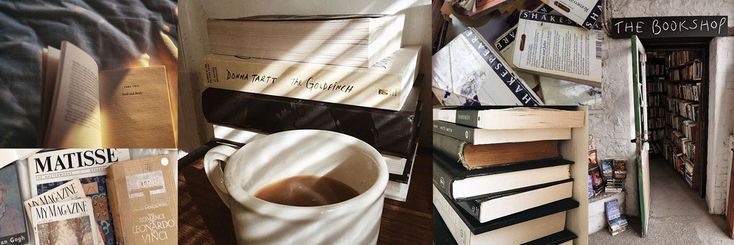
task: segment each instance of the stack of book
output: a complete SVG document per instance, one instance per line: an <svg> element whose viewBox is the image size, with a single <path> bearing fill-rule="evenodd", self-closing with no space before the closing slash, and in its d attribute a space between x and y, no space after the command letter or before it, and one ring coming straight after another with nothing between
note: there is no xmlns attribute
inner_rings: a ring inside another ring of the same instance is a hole
<svg viewBox="0 0 734 245"><path fill-rule="evenodd" d="M580 203L573 199L573 182L570 172L573 162L563 158L558 144L572 138L572 128L582 127L585 122L585 112L567 108L560 109L520 107L483 106L479 107L450 107L434 108L433 135L433 203L439 215L434 220L441 219L456 243L462 244L500 244L543 243L553 239L554 244L570 242L577 237L566 228L567 212L578 207Z"/></svg>
<svg viewBox="0 0 734 245"><path fill-rule="evenodd" d="M342 16L260 16L241 19L207 20L209 53L204 59L201 74L205 89L202 94L203 113L208 122L215 124L215 138L241 144L248 143L240 136L269 134L287 130L304 129L315 129L335 131L356 137L375 147L385 157L390 173L390 181L386 197L403 201L407 199L407 192L418 142L421 109L419 76L417 76L420 47L401 47L404 15L347 15Z"/></svg>
<svg viewBox="0 0 734 245"><path fill-rule="evenodd" d="M0 203L5 209L5 216L13 219L3 223L3 231L9 230L12 236L0 237L4 244L26 244L33 240L37 244L176 244L178 239L177 214L177 194L174 181L174 158L164 155L131 160L131 152L126 149L68 149L43 151L11 164L0 169L0 190L5 197Z"/></svg>

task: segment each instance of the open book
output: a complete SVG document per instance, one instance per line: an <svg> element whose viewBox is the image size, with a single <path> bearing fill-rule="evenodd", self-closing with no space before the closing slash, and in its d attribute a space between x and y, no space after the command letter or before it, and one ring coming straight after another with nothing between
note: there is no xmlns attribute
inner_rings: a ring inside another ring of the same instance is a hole
<svg viewBox="0 0 734 245"><path fill-rule="evenodd" d="M171 93L164 66L134 67L115 70L100 71L94 59L81 49L68 42L62 41L60 50L50 47L44 49L43 61L44 69L42 91L41 131L43 136L41 140L46 147L78 148L83 147L176 148L176 123Z"/></svg>

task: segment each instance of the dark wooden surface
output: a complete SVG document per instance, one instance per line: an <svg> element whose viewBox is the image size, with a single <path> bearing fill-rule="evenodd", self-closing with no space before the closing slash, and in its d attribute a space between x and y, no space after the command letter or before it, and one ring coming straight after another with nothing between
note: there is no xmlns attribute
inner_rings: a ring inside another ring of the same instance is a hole
<svg viewBox="0 0 734 245"><path fill-rule="evenodd" d="M230 212L219 198L209 183L204 172L202 162L198 161L193 165L182 168L179 173L179 244L235 244L235 237ZM430 151L422 148L416 159L407 202L402 202L386 199L384 205L378 244L432 244L432 236L431 181L432 175Z"/></svg>

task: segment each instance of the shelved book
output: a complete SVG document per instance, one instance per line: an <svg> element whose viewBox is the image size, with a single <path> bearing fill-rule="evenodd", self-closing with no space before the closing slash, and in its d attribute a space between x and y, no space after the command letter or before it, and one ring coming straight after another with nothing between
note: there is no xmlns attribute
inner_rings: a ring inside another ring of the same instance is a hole
<svg viewBox="0 0 734 245"><path fill-rule="evenodd" d="M401 109L405 102L416 78L419 61L420 46L414 46L401 48L379 62L367 68L294 62L288 61L209 54L204 59L202 67L202 82L204 88L215 88L293 98L397 111Z"/></svg>
<svg viewBox="0 0 734 245"><path fill-rule="evenodd" d="M581 127L586 123L585 113L582 111L576 111L574 106L555 106L533 107L491 106L451 106L434 108L434 118L443 121L476 128L504 130L511 129L536 129L559 128L572 128ZM518 120L514 118L522 118L522 120Z"/></svg>
<svg viewBox="0 0 734 245"><path fill-rule="evenodd" d="M571 199L565 199L500 218L489 222L480 223L470 217L466 212L455 205L449 198L445 196L434 186L433 189L433 203L445 224L457 243L465 245L476 244L519 244L533 241L565 230L566 218L566 211L579 207L579 203Z"/></svg>
<svg viewBox="0 0 734 245"><path fill-rule="evenodd" d="M97 223L96 227L103 232L103 243L109 245L115 245L114 227L109 207L107 187L106 168L115 162L130 160L130 152L126 149L67 149L42 152L32 155L27 159L31 197L35 197L53 189L67 182L78 178L82 185L85 195L91 199L94 219Z"/></svg>
<svg viewBox="0 0 734 245"><path fill-rule="evenodd" d="M24 244L28 244L30 240L26 219L23 210L22 199L17 163L12 163L0 168L0 210L0 225L0 244L17 245Z"/></svg>
<svg viewBox="0 0 734 245"><path fill-rule="evenodd" d="M95 245L104 243L99 240L99 228L95 221L94 207L90 198L86 197L84 198L65 202L42 205L31 208L32 225L34 228L34 237L37 244L42 245L65 244L72 244Z"/></svg>
<svg viewBox="0 0 734 245"><path fill-rule="evenodd" d="M499 165L507 165L518 162L555 158L559 158L558 145L558 141L554 140L550 140L510 143L484 144L480 145L472 144L438 133L433 133L433 150L449 158L452 162L460 164L464 167L469 170L479 169Z"/></svg>
<svg viewBox="0 0 734 245"><path fill-rule="evenodd" d="M308 63L360 67L370 67L401 47L402 34L405 19L403 15L316 15L312 16L258 16L236 19L211 19L207 20L209 52L214 54Z"/></svg>
<svg viewBox="0 0 734 245"><path fill-rule="evenodd" d="M228 126L268 134L287 130L300 129L317 129L334 131L350 135L366 142L381 152L402 157L410 156L412 152L411 140L416 131L421 113L420 88L421 82L415 82L401 109L397 111L369 108L331 103L258 94L212 88L206 89L202 95L202 108L204 116L208 122L223 126Z"/></svg>
<svg viewBox="0 0 734 245"><path fill-rule="evenodd" d="M570 173L570 166L573 162L560 158L514 163L510 165L500 165L473 170L469 170L450 160L445 156L434 152L433 157L433 182L435 186L452 199L463 199L472 198L491 193L498 193L565 180L571 178Z"/></svg>
<svg viewBox="0 0 734 245"><path fill-rule="evenodd" d="M481 35L478 31L470 27L455 38L444 47L432 56L432 86L476 101L481 104L498 105L518 105L535 106L544 104L527 83L516 74L510 66Z"/></svg>
<svg viewBox="0 0 734 245"><path fill-rule="evenodd" d="M176 160L166 155L160 155L120 162L110 166L107 170L109 200L114 222L116 240L121 244L178 244L178 197L174 180L174 164Z"/></svg>
<svg viewBox="0 0 734 245"><path fill-rule="evenodd" d="M100 70L95 60L84 51L67 41L62 41L60 50L49 46L44 52L44 72L42 86L41 113L42 144L51 147L114 147L119 146L144 148L149 147L160 147L175 148L177 144L176 120L174 116L176 108L174 99L177 93L167 79L165 66L133 67L115 70Z"/></svg>
<svg viewBox="0 0 734 245"><path fill-rule="evenodd" d="M578 26L570 20L562 16L524 10L520 14L516 37L517 43L514 47L513 62L518 70L581 83L596 87L601 87L602 61L602 49L604 32L596 30L587 30Z"/></svg>

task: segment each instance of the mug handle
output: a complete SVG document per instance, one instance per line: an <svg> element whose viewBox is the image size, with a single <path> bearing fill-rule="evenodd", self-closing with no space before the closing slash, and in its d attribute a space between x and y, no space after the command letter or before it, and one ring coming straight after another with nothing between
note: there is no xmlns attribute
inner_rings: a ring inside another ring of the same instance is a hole
<svg viewBox="0 0 734 245"><path fill-rule="evenodd" d="M223 171L221 166L220 161L226 161L237 149L230 146L221 145L211 149L205 154L204 159L204 169L208 179L210 183L220 198L229 209L230 205L229 201L230 199L229 194L224 183Z"/></svg>

